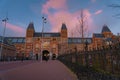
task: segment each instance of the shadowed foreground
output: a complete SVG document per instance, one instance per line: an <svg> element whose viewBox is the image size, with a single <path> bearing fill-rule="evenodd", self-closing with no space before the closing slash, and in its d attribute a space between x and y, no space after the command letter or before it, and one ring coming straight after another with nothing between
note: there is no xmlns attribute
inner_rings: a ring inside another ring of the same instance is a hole
<svg viewBox="0 0 120 80"><path fill-rule="evenodd" d="M34 63L29 64L19 67L12 69L10 69L6 71L0 72L0 80L77 80L76 76L63 64L60 62L56 60L52 61L44 62L46 61L40 62L39 61Z"/></svg>

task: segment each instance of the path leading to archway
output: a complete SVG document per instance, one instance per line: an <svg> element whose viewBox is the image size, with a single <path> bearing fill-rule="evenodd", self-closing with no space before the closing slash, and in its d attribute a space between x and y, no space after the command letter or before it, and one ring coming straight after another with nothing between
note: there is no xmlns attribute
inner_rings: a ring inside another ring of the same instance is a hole
<svg viewBox="0 0 120 80"><path fill-rule="evenodd" d="M25 65L18 67L10 69L6 71L7 70L0 72L0 80L77 80L77 78L65 65L60 62L56 60L51 60L47 62L45 61L41 62L39 61L35 61L33 64L33 62L30 64ZM26 63L24 62L23 62L24 64Z"/></svg>

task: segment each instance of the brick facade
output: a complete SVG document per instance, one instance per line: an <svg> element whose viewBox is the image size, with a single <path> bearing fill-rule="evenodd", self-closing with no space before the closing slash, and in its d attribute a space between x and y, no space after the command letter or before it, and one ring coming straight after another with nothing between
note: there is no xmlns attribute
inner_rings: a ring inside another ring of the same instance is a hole
<svg viewBox="0 0 120 80"><path fill-rule="evenodd" d="M15 45L17 53L17 56L21 57L23 53L25 57L29 57L37 55L35 54L41 55L44 50L49 52L50 54L54 54L58 55L65 54L69 53L69 52L77 50L77 51L81 51L85 50L85 44L87 40L88 50L99 49L104 47L108 47L108 46L113 44L113 40L114 41L116 40L116 36L114 35L113 34L107 26L108 25L104 25L102 30L101 33L93 33L93 36L90 38L85 38L83 39L78 37L76 38L72 37L68 37L68 34L67 27L64 22L61 27L61 31L56 33L48 32L35 32L34 26L35 25L31 22L28 26L26 30L26 36L24 37L8 37L7 39L13 43Z"/></svg>

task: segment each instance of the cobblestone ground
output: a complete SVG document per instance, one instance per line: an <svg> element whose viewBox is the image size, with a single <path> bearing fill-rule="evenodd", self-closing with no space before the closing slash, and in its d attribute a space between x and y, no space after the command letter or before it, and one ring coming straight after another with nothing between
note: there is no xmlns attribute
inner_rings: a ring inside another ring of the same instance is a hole
<svg viewBox="0 0 120 80"><path fill-rule="evenodd" d="M76 75L71 72L65 65L60 62L56 60L49 60L48 62L44 61L40 62L41 61L28 61L20 62L22 61L10 62L0 62L0 80L77 80L77 79Z"/></svg>

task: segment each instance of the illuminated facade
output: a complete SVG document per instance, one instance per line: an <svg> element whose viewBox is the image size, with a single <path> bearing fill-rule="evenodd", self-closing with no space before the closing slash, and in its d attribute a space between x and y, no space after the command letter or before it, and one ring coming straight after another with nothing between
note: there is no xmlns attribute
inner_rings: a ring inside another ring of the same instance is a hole
<svg viewBox="0 0 120 80"><path fill-rule="evenodd" d="M42 55L43 51L47 51L51 54L55 54L58 55L70 53L72 51L74 52L76 47L77 52L78 51L80 51L84 50L85 46L83 46L87 40L88 43L88 50L91 50L101 48L102 46L106 46L106 48L108 44L112 43L115 37L110 30L106 25L104 25L101 33L93 33L93 36L90 38L85 38L84 37L84 42L82 42L83 39L78 37L79 38L72 37L68 37L68 34L67 27L64 22L61 27L61 31L56 33L48 32L35 32L34 25L32 22L28 25L26 32L26 37L6 37L9 41L10 42L14 44L16 48L17 54L17 56L21 57L23 53L25 55L23 56L29 57L37 55L35 54Z"/></svg>

